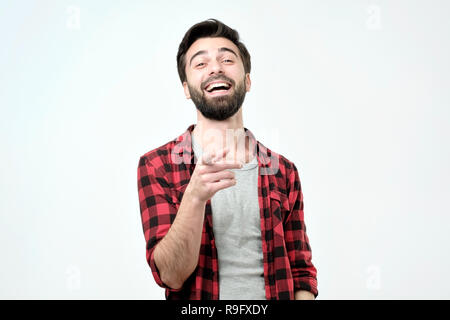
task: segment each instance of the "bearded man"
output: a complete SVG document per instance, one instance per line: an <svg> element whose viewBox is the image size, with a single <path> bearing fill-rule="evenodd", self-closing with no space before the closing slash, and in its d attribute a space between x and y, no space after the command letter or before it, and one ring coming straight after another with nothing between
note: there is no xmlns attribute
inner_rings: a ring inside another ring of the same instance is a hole
<svg viewBox="0 0 450 320"><path fill-rule="evenodd" d="M186 98L192 100L197 110L197 123L189 126L185 132L173 140L141 156L138 167L138 188L141 216L146 244L146 257L156 283L165 289L166 299L256 299L314 299L317 295L317 271L312 262L312 255L304 221L303 196L297 168L294 163L264 146L243 124L242 107L246 94L251 88L250 72L251 68L250 54L239 38L238 32L216 19L210 19L193 25L185 34L179 46L177 57L178 72Z"/></svg>

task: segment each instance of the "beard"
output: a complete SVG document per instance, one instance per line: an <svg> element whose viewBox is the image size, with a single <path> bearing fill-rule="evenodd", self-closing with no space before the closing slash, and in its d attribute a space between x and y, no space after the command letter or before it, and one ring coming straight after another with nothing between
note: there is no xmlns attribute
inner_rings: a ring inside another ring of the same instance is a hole
<svg viewBox="0 0 450 320"><path fill-rule="evenodd" d="M245 82L245 78L235 86L235 81L224 76L221 77L210 79L207 82L218 80L225 80L231 83L232 87L228 90L233 90L233 92L225 95L213 96L207 96L204 90L199 91L199 90L193 87L187 82L191 98L196 107L204 117L208 119L221 121L229 118L238 112L244 101L246 93ZM202 88L205 88L202 83Z"/></svg>

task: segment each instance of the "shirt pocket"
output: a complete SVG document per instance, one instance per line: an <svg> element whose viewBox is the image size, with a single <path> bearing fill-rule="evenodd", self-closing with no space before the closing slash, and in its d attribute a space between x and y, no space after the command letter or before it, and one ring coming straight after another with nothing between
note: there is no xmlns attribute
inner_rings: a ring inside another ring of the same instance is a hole
<svg viewBox="0 0 450 320"><path fill-rule="evenodd" d="M274 218L274 226L278 225L281 222L283 222L286 216L289 212L290 210L288 197L283 193L275 189L271 190L269 194L270 198L270 203L271 213Z"/></svg>

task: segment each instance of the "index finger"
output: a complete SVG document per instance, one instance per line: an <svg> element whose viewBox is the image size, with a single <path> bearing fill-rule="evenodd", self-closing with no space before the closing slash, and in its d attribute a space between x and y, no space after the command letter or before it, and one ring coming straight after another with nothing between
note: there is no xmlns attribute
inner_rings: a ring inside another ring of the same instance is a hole
<svg viewBox="0 0 450 320"><path fill-rule="evenodd" d="M231 148L225 147L221 149L217 152L217 153L215 157L213 158L213 162L217 162L224 158L229 153L230 149Z"/></svg>
<svg viewBox="0 0 450 320"><path fill-rule="evenodd" d="M201 163L207 165L212 165L216 162L223 158L230 150L228 147L223 147L225 148L219 149L217 153L215 151L209 152L211 153L207 152L203 153L201 159Z"/></svg>
<svg viewBox="0 0 450 320"><path fill-rule="evenodd" d="M242 168L243 164L239 162L222 162L218 163L214 163L213 165L209 166L209 172L215 172L222 171L228 169L238 169Z"/></svg>
<svg viewBox="0 0 450 320"><path fill-rule="evenodd" d="M210 153L208 152L204 152L206 153L203 153L200 159L200 164L208 165L212 165L213 163L213 158L214 152Z"/></svg>

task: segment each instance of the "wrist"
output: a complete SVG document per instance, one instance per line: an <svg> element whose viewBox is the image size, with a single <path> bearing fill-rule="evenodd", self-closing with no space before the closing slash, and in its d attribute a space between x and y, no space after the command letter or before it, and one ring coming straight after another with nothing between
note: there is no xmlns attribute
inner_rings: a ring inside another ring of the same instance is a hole
<svg viewBox="0 0 450 320"><path fill-rule="evenodd" d="M190 189L189 185L188 185L184 193L183 198L184 199L190 203L191 203L197 206L205 206L207 201L205 201L201 199Z"/></svg>

